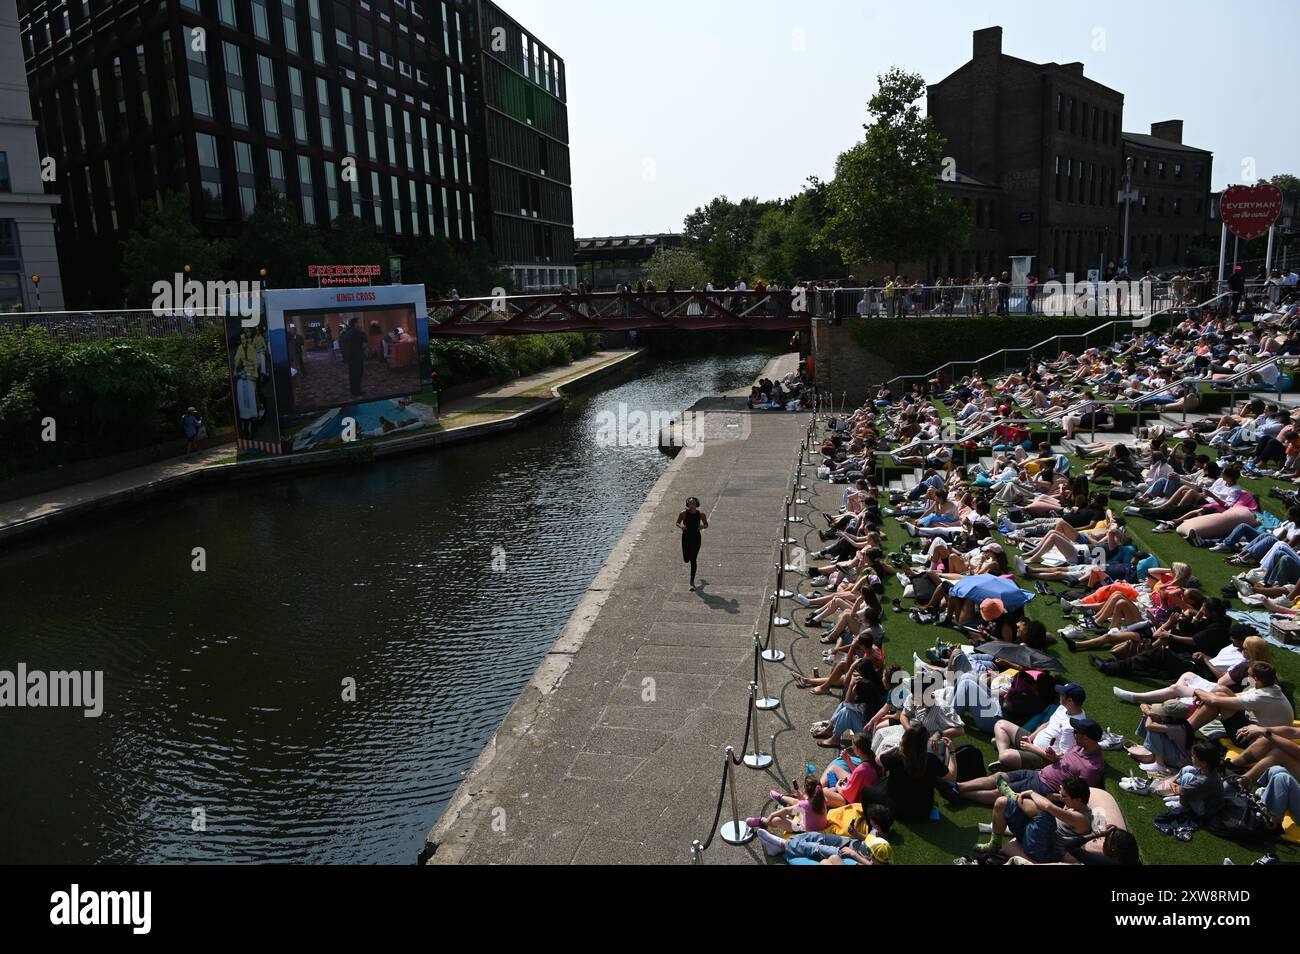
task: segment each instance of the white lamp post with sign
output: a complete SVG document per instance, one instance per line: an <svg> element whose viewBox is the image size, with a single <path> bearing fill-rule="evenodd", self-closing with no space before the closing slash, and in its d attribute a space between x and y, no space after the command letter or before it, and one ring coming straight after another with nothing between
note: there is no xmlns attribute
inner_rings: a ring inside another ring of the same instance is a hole
<svg viewBox="0 0 1300 954"><path fill-rule="evenodd" d="M1124 204L1124 222L1121 252L1121 264L1128 272L1131 210L1133 203L1139 200L1139 194L1132 187L1132 172L1133 160L1130 156L1126 161L1126 165L1122 191L1118 194L1118 201Z"/></svg>

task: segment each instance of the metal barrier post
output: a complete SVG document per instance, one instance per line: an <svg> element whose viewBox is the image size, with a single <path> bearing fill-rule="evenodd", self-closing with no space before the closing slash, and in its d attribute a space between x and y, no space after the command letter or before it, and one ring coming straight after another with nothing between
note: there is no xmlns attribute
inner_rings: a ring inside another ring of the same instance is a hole
<svg viewBox="0 0 1300 954"><path fill-rule="evenodd" d="M773 637L773 623L775 616L775 598L769 603L769 618L767 632L766 643L768 648L762 652L762 657L765 661L772 662L780 662L784 660L785 656L784 652L775 648Z"/></svg>
<svg viewBox="0 0 1300 954"><path fill-rule="evenodd" d="M746 844L756 835L740 816L735 791L734 766L735 760L733 747L727 746L726 751L727 778L726 782L730 797L732 812L732 821L723 824L720 829L719 834L726 843L734 845Z"/></svg>
<svg viewBox="0 0 1300 954"><path fill-rule="evenodd" d="M791 621L787 618L781 616L776 611L777 598L775 594L771 597L771 603L773 607L774 615L773 614L772 624L777 627L787 627L791 625Z"/></svg>
<svg viewBox="0 0 1300 954"><path fill-rule="evenodd" d="M758 690L757 684L750 682L750 693L751 735L754 752L744 754L743 760L747 767L757 770L765 769L772 764L773 759L772 755L761 753L758 743L758 710L755 704ZM734 793L733 795L733 813L738 821L738 813L734 806Z"/></svg>
<svg viewBox="0 0 1300 954"><path fill-rule="evenodd" d="M761 645L756 636L754 640L755 652L759 655L760 660L757 666L761 690L759 697L755 701L755 705L759 710L769 711L778 708L781 704L781 699L769 696L765 674L765 667L761 659Z"/></svg>
<svg viewBox="0 0 1300 954"><path fill-rule="evenodd" d="M784 561L784 554L780 554L777 566L777 584L776 597L779 599L788 599L794 596L794 592L789 590L784 587L784 577L787 565Z"/></svg>

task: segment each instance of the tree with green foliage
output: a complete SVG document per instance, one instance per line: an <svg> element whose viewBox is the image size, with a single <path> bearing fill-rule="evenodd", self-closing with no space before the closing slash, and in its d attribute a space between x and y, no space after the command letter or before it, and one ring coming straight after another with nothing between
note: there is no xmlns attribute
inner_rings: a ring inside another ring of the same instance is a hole
<svg viewBox="0 0 1300 954"><path fill-rule="evenodd" d="M442 236L435 236L423 240L409 248L404 260L404 280L410 283L423 283L430 298L447 298L454 288L462 298L491 296L497 287L509 292L515 290L508 274L498 267L489 249L482 243L467 249L458 249Z"/></svg>
<svg viewBox="0 0 1300 954"><path fill-rule="evenodd" d="M826 192L828 215L821 238L851 263L890 262L896 270L899 262L924 260L935 254L962 248L968 236L968 216L959 201L940 192L937 182L946 145L930 117L922 116L918 102L925 92L924 78L895 67L879 77L879 87L867 105L871 120L865 127L865 139L837 157L834 177Z"/></svg>
<svg viewBox="0 0 1300 954"><path fill-rule="evenodd" d="M386 266L389 258L389 249L379 236L373 226L349 214L344 214L335 219L330 230L324 234L325 251L320 263L336 265L347 264L374 264Z"/></svg>
<svg viewBox="0 0 1300 954"><path fill-rule="evenodd" d="M768 281L791 285L800 280L841 278L846 272L843 260L837 250L819 239L826 216L827 186L814 178L804 191L793 197L776 204L763 215L754 239L753 256L757 275Z"/></svg>
<svg viewBox="0 0 1300 954"><path fill-rule="evenodd" d="M326 243L321 229L301 222L295 203L279 193L265 193L259 197L253 214L245 225L234 247L230 271L234 280L257 280L261 268L267 268L266 285L270 288L297 288L309 285L308 265L323 263L326 255Z"/></svg>
<svg viewBox="0 0 1300 954"><path fill-rule="evenodd" d="M686 217L684 225L686 248L697 256L703 264L708 278L717 283L729 284L740 276L751 280L756 273L753 257L754 241L764 214L777 204L750 197L735 203L723 195L714 199L706 206L696 209Z"/></svg>
<svg viewBox="0 0 1300 954"><path fill-rule="evenodd" d="M189 204L182 193L169 193L160 206L151 206L144 212L139 227L126 235L122 242L122 272L126 283L127 301L131 307L150 307L155 298L154 283L160 281L172 282L176 274L183 273L186 265L191 265L191 276L199 281L224 280L229 248L226 242L205 239L191 218Z"/></svg>
<svg viewBox="0 0 1300 954"><path fill-rule="evenodd" d="M659 290L664 290L671 281L676 289L685 290L695 286L702 286L708 278L703 263L697 255L685 249L660 247L656 250L647 265L648 274Z"/></svg>
<svg viewBox="0 0 1300 954"><path fill-rule="evenodd" d="M1274 176L1268 181L1280 188L1284 192L1300 192L1300 177L1290 174L1279 174Z"/></svg>

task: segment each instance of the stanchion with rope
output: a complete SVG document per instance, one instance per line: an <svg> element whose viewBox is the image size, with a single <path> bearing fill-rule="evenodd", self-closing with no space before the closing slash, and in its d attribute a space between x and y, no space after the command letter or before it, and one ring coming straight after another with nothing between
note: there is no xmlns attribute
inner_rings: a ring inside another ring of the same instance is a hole
<svg viewBox="0 0 1300 954"><path fill-rule="evenodd" d="M733 747L727 746L723 788L729 792L732 811L732 820L723 824L718 833L726 843L734 845L742 845L753 839L755 834L752 828L741 818L737 802L733 767L736 762ZM700 855L707 846L700 846L697 854L695 847L700 845L697 840L693 846L693 854ZM721 807L721 792L720 794L719 810Z"/></svg>
<svg viewBox="0 0 1300 954"><path fill-rule="evenodd" d="M775 710L781 706L781 699L769 695L765 675L765 667L762 661L762 648L756 634L754 640L755 664L759 679L760 695L755 701L755 707L760 710L767 711Z"/></svg>
<svg viewBox="0 0 1300 954"><path fill-rule="evenodd" d="M793 597L795 593L785 588L784 583L784 575L789 569L792 573L798 569L784 563L784 545L777 566L777 586L776 595L778 599L788 599Z"/></svg>
<svg viewBox="0 0 1300 954"><path fill-rule="evenodd" d="M754 752L747 752L743 757L744 764L751 769L758 770L766 769L773 763L773 755L761 753L758 741L758 725L757 720L759 711L756 705L758 688L757 684L751 682L749 695L750 701L751 730L749 734L754 748Z"/></svg>
<svg viewBox="0 0 1300 954"><path fill-rule="evenodd" d="M768 621L766 638L764 644L763 659L769 662L782 662L785 658L785 653L774 646L773 635L773 627L776 614L775 609L775 599L773 598L769 603Z"/></svg>
<svg viewBox="0 0 1300 954"><path fill-rule="evenodd" d="M780 615L777 609L777 598L775 594L771 597L771 602L773 611L772 620L772 625L778 627L787 627L791 625L791 620Z"/></svg>
<svg viewBox="0 0 1300 954"><path fill-rule="evenodd" d="M786 523L800 523L804 522L802 517L796 514L792 515L791 513L791 509L793 505L793 498L787 498L786 503Z"/></svg>

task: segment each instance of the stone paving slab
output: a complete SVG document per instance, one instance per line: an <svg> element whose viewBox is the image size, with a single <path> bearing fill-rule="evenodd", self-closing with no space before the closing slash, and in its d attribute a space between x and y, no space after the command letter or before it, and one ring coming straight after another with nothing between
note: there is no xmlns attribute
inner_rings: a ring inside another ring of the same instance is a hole
<svg viewBox="0 0 1300 954"><path fill-rule="evenodd" d="M730 434L708 441L699 455L679 454L652 492L589 593L599 593L599 608L578 611L586 632L547 657L433 831L426 853L432 863L687 863L691 840L709 837L726 744L739 747L745 732L748 682L753 673L753 632L765 624L786 498L808 414L753 415L742 439ZM699 495L710 518L700 562L701 591L690 593L674 521L683 499ZM757 806L779 777L738 768L742 806ZM752 863L757 855L718 842L708 860ZM792 731L787 722L765 714L761 734ZM773 694L789 681L780 666L767 669ZM782 629L778 638L788 644L793 633Z"/></svg>

